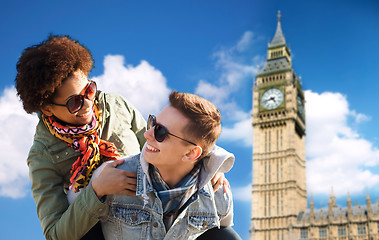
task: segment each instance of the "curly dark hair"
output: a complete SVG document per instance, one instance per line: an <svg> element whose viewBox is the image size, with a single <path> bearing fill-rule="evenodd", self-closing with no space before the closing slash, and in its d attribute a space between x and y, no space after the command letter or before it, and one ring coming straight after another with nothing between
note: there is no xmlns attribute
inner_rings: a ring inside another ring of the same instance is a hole
<svg viewBox="0 0 379 240"><path fill-rule="evenodd" d="M49 35L48 39L36 45L26 48L23 52L16 65L17 71L17 75L15 79L17 94L20 98L23 104L24 109L27 113L31 113L40 111L41 107L51 102L55 91L62 83L66 79L75 71L80 70L86 75L92 70L94 63L91 52L77 41L72 39L68 36Z"/></svg>

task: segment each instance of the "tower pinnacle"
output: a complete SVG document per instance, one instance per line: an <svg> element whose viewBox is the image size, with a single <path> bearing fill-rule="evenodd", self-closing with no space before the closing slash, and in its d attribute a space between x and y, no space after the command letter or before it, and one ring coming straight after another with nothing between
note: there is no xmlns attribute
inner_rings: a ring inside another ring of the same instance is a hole
<svg viewBox="0 0 379 240"><path fill-rule="evenodd" d="M282 31L280 19L281 19L280 11L278 14L278 19L277 28L274 37L272 41L269 45L270 48L277 47L284 45L286 45L286 43L284 35Z"/></svg>

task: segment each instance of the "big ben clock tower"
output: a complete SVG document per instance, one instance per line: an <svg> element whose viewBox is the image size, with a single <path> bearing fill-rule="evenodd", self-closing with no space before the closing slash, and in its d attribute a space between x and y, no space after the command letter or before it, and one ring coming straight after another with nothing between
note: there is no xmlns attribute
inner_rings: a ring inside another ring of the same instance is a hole
<svg viewBox="0 0 379 240"><path fill-rule="evenodd" d="M267 60L263 68L257 74L253 89L253 111L252 115L253 135L253 173L251 239L268 240L287 240L298 239L292 232L292 227L301 211L306 210L307 201L306 190L305 132L304 95L301 84L292 67L291 53L287 46L281 27L281 17L279 12L276 32L272 41L268 45L268 51Z"/></svg>

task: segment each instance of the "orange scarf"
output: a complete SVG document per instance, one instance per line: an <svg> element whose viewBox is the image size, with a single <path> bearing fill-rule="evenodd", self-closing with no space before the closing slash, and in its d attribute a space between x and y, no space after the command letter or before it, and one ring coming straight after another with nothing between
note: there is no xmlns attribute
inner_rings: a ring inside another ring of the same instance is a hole
<svg viewBox="0 0 379 240"><path fill-rule="evenodd" d="M91 177L94 170L104 162L110 160L115 160L120 157L114 144L100 139L97 131L102 121L102 113L95 101L94 108L94 115L91 123L79 127L65 126L56 121L56 117L50 116L42 115L43 122L51 134L67 143L68 145L81 153L77 160L73 163L71 171L72 175L70 179L70 187L74 192L78 192L80 188L86 187L89 183Z"/></svg>

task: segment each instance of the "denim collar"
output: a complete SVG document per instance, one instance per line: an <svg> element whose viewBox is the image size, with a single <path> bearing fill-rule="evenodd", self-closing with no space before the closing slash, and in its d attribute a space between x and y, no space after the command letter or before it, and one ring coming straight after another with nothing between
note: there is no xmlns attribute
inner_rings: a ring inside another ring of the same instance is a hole
<svg viewBox="0 0 379 240"><path fill-rule="evenodd" d="M199 181L200 181L199 188L200 189L199 194L209 197L214 193L212 187L208 188L207 185L216 172L228 172L232 167L235 159L234 155L219 147L215 145L208 155L203 161L203 166L201 169ZM144 160L143 156L146 146L146 142L139 156L139 163L137 169L137 183L136 196L143 196L145 200L148 199L146 194L154 191L151 179L148 172L149 164Z"/></svg>
<svg viewBox="0 0 379 240"><path fill-rule="evenodd" d="M136 196L142 196L144 192L143 179L145 175L148 179L150 179L150 176L146 176L140 163L139 163L137 167L137 179ZM213 189L212 188L208 188L207 185L205 185L199 190L198 191L199 194L204 196L208 198L211 198ZM146 193L149 193L154 191L154 189L151 183L152 182L147 182L146 187ZM203 171L203 169L200 170Z"/></svg>
<svg viewBox="0 0 379 240"><path fill-rule="evenodd" d="M153 187L151 183L150 177L148 174L146 175L142 167L141 162L139 162L137 169L137 183L136 192L136 196L142 196L144 192L144 188L146 188L146 193L150 193L150 192L154 191ZM148 183L147 181L144 187L144 177L147 177L148 181ZM140 158L144 158L141 156L143 156L141 152L140 157Z"/></svg>

